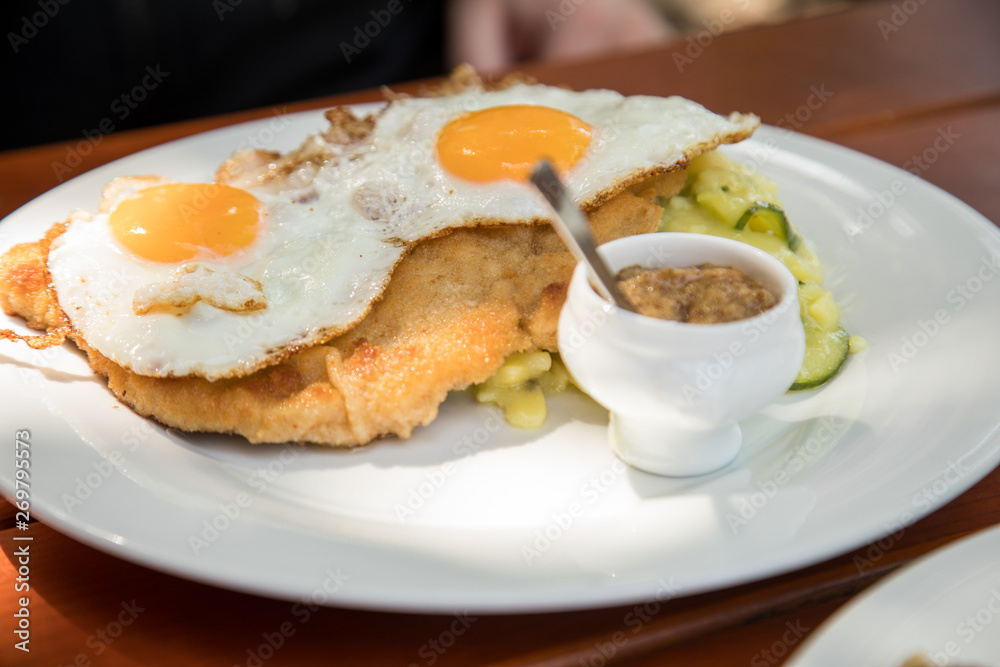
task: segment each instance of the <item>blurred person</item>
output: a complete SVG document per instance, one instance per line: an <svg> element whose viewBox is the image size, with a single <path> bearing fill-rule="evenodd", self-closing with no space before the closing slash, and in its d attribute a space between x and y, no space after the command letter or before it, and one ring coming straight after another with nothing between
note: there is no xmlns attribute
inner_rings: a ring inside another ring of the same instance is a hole
<svg viewBox="0 0 1000 667"><path fill-rule="evenodd" d="M651 47L665 42L676 35L676 31L656 5L646 0L453 0L448 7L448 59L451 65L466 62L485 73L507 70L524 60L577 60L601 55Z"/></svg>

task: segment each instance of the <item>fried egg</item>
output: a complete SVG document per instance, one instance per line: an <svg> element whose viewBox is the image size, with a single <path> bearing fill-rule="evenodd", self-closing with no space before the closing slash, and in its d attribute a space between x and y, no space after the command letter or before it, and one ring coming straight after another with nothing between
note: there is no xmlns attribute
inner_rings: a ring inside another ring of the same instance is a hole
<svg viewBox="0 0 1000 667"><path fill-rule="evenodd" d="M695 154L750 135L760 121L753 115L719 116L681 97L624 96L607 90L576 92L547 86L522 84L500 91L469 91L441 98L405 98L386 104L369 135L338 152L304 187L240 189L226 185L127 179L108 188L100 212L76 217L52 245L48 264L62 309L87 343L120 365L140 374L160 377L194 375L212 380L249 374L301 348L323 342L349 329L366 315L387 286L394 267L414 243L460 226L543 223L551 215L545 202L526 180L540 158L552 160L581 208L592 209L636 182L683 166Z"/></svg>
<svg viewBox="0 0 1000 667"><path fill-rule="evenodd" d="M51 246L48 265L60 305L85 341L113 361L140 374L160 377L194 375L215 379L247 374L302 347L330 338L362 318L382 291L405 248L381 239L375 227L360 225L360 216L349 208L320 210L319 202L298 202L294 198L247 191L216 184L165 183L138 191L112 206L109 212L75 219Z"/></svg>

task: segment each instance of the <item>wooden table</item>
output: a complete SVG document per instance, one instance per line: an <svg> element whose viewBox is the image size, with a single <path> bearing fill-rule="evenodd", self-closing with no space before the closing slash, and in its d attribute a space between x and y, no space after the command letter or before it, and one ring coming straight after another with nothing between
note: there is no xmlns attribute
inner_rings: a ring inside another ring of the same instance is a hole
<svg viewBox="0 0 1000 667"><path fill-rule="evenodd" d="M0 539L5 557L0 560L0 660L1 664L66 665L442 665L660 665L780 665L808 634L855 594L900 565L970 532L1000 522L1000 470L996 470L956 500L890 538L811 567L763 581L636 610L635 606L566 613L478 617L458 626L463 636L450 635L454 617L321 609L287 636L290 604L218 589L155 572L86 547L37 522L33 524L31 656L13 650L11 630L16 572L14 510L6 503L0 510ZM682 94L721 112L735 109L760 113L764 121L822 137L912 170L972 205L994 222L1000 222L1000 3L992 0L897 0L863 3L846 10L787 23L716 36L707 30L669 48L579 65L538 65L525 68L544 82L567 84L575 88L609 87L627 94ZM0 154L0 213L5 214L59 183L52 165L66 162L74 143L37 147ZM179 136L273 113L266 109L103 137L72 169L73 175L123 155ZM377 92L367 92L287 106L292 110L376 99ZM638 612L643 621L637 631L626 615Z"/></svg>

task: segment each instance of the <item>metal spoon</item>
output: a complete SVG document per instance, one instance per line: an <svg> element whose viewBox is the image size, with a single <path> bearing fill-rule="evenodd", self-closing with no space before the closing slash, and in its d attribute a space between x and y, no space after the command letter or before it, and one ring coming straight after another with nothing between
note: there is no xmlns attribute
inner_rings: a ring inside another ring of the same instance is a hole
<svg viewBox="0 0 1000 667"><path fill-rule="evenodd" d="M548 202L554 211L553 227L576 258L588 268L593 285L601 296L623 309L636 313L636 308L626 299L618 287L617 282L602 258L597 252L595 240L583 214L573 203L548 160L541 160L531 175L531 182Z"/></svg>

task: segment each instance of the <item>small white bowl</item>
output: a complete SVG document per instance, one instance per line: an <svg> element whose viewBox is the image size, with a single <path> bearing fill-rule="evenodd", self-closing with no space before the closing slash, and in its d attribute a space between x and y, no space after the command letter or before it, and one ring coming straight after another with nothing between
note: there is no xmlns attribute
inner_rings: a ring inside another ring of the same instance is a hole
<svg viewBox="0 0 1000 667"><path fill-rule="evenodd" d="M752 246L718 236L669 232L626 237L600 246L599 251L613 274L633 264L651 268L667 266L682 267L706 263L739 268L760 282L780 299L774 307L752 318L722 324L695 324L657 319L622 310L600 297L591 286L585 266L576 266L559 322L559 347L562 358L580 388L611 412L609 435L614 450L623 461L637 468L660 475L683 476L706 474L729 464L739 453L743 438L737 421L756 412L789 389L800 369L806 349L795 277L779 260Z"/></svg>

